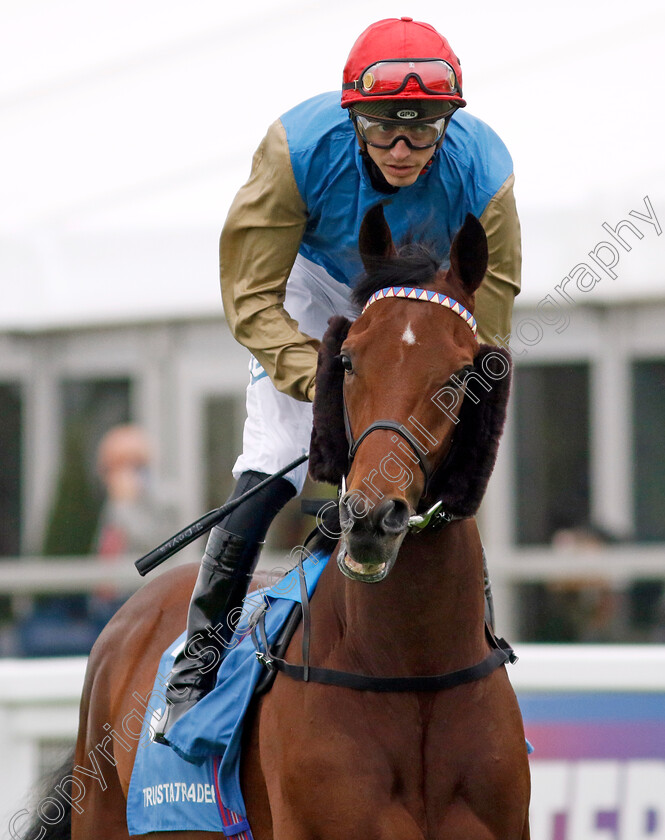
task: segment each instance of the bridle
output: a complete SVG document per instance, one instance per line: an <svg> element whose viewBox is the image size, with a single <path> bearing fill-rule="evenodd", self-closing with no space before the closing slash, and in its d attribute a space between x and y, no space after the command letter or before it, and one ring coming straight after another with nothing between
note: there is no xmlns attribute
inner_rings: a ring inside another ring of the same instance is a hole
<svg viewBox="0 0 665 840"><path fill-rule="evenodd" d="M449 296L432 290L414 287L399 286L382 288L373 293L362 308L361 316L373 304L379 300L393 298L413 300L434 303L449 309L459 315L471 329L475 338L477 339L477 323L472 313L461 304Z"/></svg>
<svg viewBox="0 0 665 840"><path fill-rule="evenodd" d="M268 641L265 625L266 604L261 607L251 624L251 633L255 646L257 659L270 673L280 672L291 679L371 692L436 691L446 690L484 678L500 667L517 659L510 645L504 640L496 637L489 625L485 622L485 634L490 650L483 660L467 668L443 674L399 677L395 676L380 677L310 666L309 661L310 639L310 607L302 561L298 566L301 596L301 612L295 609L289 622L292 633L302 617L304 626L302 638L303 665L289 663L281 656L292 636L288 635L277 646L278 652L273 651ZM361 442L374 431L381 430L393 431L405 440L413 450L423 471L427 487L432 474L431 466L422 449L422 445L412 433L397 421L383 419L372 422L356 439L353 435L346 405L344 400L344 420L349 450L349 467ZM469 311L449 296L419 288L389 287L380 290L372 295L365 305L363 312L377 300L393 297L437 303L457 313L472 330L475 339L477 330L475 320ZM419 531L432 526L439 527L461 517L451 515L440 510L443 502L439 501L424 514L412 516L409 521L409 530ZM342 480L342 493L345 493L345 476Z"/></svg>
<svg viewBox="0 0 665 840"><path fill-rule="evenodd" d="M419 439L401 423L390 419L379 419L368 425L357 438L353 436L345 395L343 394L343 415L346 436L349 447L348 454L348 466L349 470L361 443L374 431L385 430L395 432L392 442L397 442L398 436L404 439L410 447L424 476L425 482L422 496L426 497L434 471L427 455L428 451ZM371 295L362 310L361 315L373 304L380 300L395 298L433 303L449 309L460 317L469 327L477 341L477 323L472 313L456 300L447 295L434 291L421 288L400 286L382 288ZM444 461L437 469L445 469L445 464L450 454L450 450ZM430 508L428 524L434 511ZM420 515L411 519L423 520ZM422 524L419 520L417 527L422 528Z"/></svg>
<svg viewBox="0 0 665 840"><path fill-rule="evenodd" d="M346 434L349 445L348 459L349 468L362 441L374 431L383 430L393 431L409 444L425 477L425 489L422 495L425 495L432 475L432 468L423 446L417 439L404 425L392 420L380 420L372 422L355 440L352 432L345 398L343 401L343 411ZM397 437L393 436L392 441L397 443Z"/></svg>

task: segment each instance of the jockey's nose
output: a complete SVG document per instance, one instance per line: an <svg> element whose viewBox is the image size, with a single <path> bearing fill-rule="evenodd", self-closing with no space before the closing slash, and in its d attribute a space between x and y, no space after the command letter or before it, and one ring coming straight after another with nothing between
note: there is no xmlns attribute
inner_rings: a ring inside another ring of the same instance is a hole
<svg viewBox="0 0 665 840"><path fill-rule="evenodd" d="M411 150L404 140L400 139L390 150L393 158L400 161L405 159L411 154Z"/></svg>

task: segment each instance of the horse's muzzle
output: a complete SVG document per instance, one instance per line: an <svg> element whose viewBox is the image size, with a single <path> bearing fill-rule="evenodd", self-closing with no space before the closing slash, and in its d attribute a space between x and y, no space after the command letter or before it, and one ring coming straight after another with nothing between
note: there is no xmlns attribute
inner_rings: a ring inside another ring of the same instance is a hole
<svg viewBox="0 0 665 840"><path fill-rule="evenodd" d="M349 578L369 583L381 581L387 576L393 566L403 539L407 532L410 514L409 507L403 499L385 499L370 510L358 510L352 492L345 494L340 501L340 521L344 535L341 544L337 560L340 570Z"/></svg>

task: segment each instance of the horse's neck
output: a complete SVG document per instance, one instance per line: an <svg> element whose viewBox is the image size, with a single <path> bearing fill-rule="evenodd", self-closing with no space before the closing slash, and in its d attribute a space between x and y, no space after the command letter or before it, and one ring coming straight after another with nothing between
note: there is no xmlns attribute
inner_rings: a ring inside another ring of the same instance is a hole
<svg viewBox="0 0 665 840"><path fill-rule="evenodd" d="M332 603L340 630L340 645L351 660L347 666L371 668L376 672L386 674L434 673L468 666L483 657L485 651L482 547L474 519L451 523L441 531L410 536L405 539L394 567L386 579L378 584L366 584L347 580L334 568Z"/></svg>

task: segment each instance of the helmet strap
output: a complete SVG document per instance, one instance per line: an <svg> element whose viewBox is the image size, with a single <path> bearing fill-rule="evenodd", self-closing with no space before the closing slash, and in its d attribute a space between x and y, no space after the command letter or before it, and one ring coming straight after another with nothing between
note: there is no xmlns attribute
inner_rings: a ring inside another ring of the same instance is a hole
<svg viewBox="0 0 665 840"><path fill-rule="evenodd" d="M368 153L366 145L363 141L360 147L360 153L366 170L370 179L371 184L374 189L385 194L390 195L396 194L400 188L393 186L388 183L380 169Z"/></svg>
<svg viewBox="0 0 665 840"><path fill-rule="evenodd" d="M431 167L435 159L436 155L438 151L438 146L432 155L421 171L419 177L427 172Z"/></svg>
<svg viewBox="0 0 665 840"><path fill-rule="evenodd" d="M444 141L446 131L452 117L452 115L447 118L444 126L444 130L442 136L438 142L436 146L432 155L424 167L420 174L422 175L430 169L433 164L436 157Z"/></svg>

